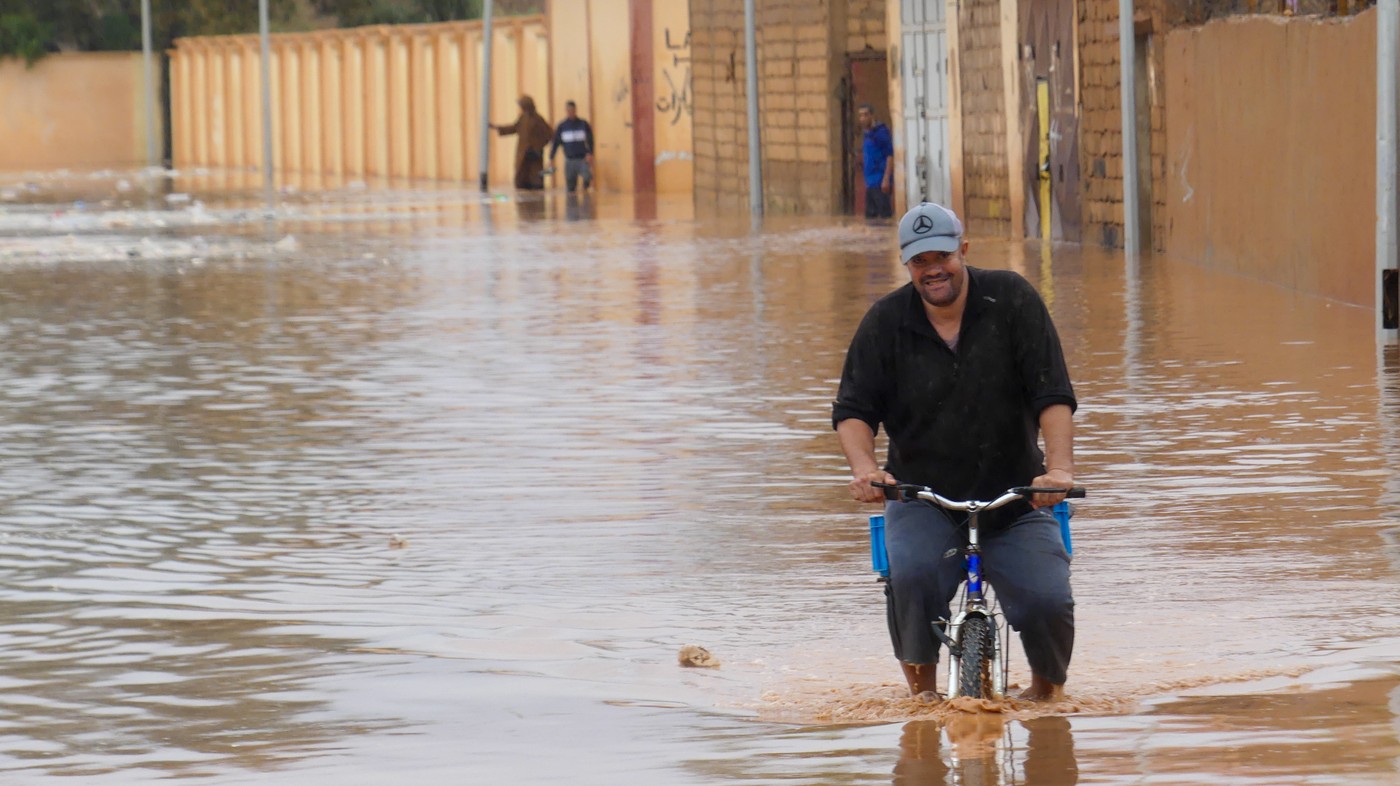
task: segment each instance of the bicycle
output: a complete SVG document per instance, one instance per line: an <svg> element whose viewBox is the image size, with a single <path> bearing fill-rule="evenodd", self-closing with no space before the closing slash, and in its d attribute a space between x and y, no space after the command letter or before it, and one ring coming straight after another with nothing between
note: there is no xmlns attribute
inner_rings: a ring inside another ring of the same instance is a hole
<svg viewBox="0 0 1400 786"><path fill-rule="evenodd" d="M874 482L873 486L883 489L887 499L922 503L947 510L967 513L968 545L964 550L967 578L961 606L952 620L930 620L933 634L949 651L948 699L960 696L997 700L1004 698L1009 665L1003 656L1009 641L1008 627L995 602L989 600L984 584L979 536L978 514L1042 493L1065 493L1067 498L1084 498L1086 489L1077 486L1067 490L1061 488L1013 487L992 501L956 501L945 498L926 486L905 483L889 484ZM876 570L887 580L888 563L884 553L883 519L880 515L881 522L878 533L872 516L872 556ZM1063 502L1055 506L1066 548L1070 548L1068 533L1068 506Z"/></svg>

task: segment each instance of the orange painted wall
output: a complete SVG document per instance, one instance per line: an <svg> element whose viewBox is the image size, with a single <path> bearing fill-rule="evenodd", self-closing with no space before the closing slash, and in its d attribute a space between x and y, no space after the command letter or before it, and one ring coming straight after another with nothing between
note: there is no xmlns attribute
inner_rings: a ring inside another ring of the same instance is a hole
<svg viewBox="0 0 1400 786"><path fill-rule="evenodd" d="M381 26L271 36L274 156L278 171L341 178L374 177L475 181L480 171L480 78L482 57L481 22L457 22L432 25ZM594 173L600 191L630 191L633 183L633 134L629 0L555 0L544 16L496 18L493 42L492 123L508 123L517 116L516 97L531 94L543 116L555 125L564 118L563 101L573 99L594 128L597 144ZM170 54L174 161L179 167L260 168L262 157L257 36L179 38ZM652 0L654 43L656 185L658 193L689 194L693 183L688 0ZM490 184L503 187L511 183L515 141L491 134Z"/></svg>
<svg viewBox="0 0 1400 786"><path fill-rule="evenodd" d="M1356 16L1326 20L1264 16L1240 17L1166 35L1166 163L1165 250L1170 255L1363 307L1374 304L1376 39L1375 9Z"/></svg>
<svg viewBox="0 0 1400 786"><path fill-rule="evenodd" d="M634 183L629 25L629 0L589 0L591 39L589 66L592 83L592 117L587 117L595 132L598 189L608 191L631 191ZM565 35L564 31L554 27L552 36ZM557 0L552 5L557 7L563 4Z"/></svg>
<svg viewBox="0 0 1400 786"><path fill-rule="evenodd" d="M595 174L600 191L631 191L634 183L634 124L632 100L631 47L629 32L631 5L630 0L552 0L547 11L550 42L552 87L554 100L546 116L556 123L564 118L563 101L574 99L580 115L592 124L596 137ZM691 86L689 31L689 0L651 0L653 31L653 139L656 191L662 194L691 194L693 187L693 92Z"/></svg>
<svg viewBox="0 0 1400 786"><path fill-rule="evenodd" d="M656 183L658 193L692 193L694 184L693 135L692 131L694 107L692 83L691 38L688 2L653 1L654 38L653 47L654 139Z"/></svg>
<svg viewBox="0 0 1400 786"><path fill-rule="evenodd" d="M278 171L338 179L372 177L476 182L481 169L480 118L483 46L481 22L457 22L428 25L379 26L271 36L274 165ZM263 162L258 36L181 37L169 54L172 102L173 159L176 166L218 169L260 168ZM519 113L515 101L521 93L531 94L543 110L550 102L549 43L543 17L498 17L493 29L491 123L511 123ZM515 139L490 134L489 181L493 187L507 187L512 182Z"/></svg>
<svg viewBox="0 0 1400 786"><path fill-rule="evenodd" d="M19 171L65 168L90 169L144 165L147 159L141 53L116 52L112 53L59 53L46 56L29 69L22 60L6 57L0 64L0 170ZM159 125L155 130L158 140L161 133Z"/></svg>

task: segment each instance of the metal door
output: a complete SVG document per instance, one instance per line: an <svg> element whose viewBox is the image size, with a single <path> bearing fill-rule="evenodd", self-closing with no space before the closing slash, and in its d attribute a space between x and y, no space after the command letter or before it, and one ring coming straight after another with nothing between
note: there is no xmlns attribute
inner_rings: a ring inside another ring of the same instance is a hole
<svg viewBox="0 0 1400 786"><path fill-rule="evenodd" d="M952 197L949 155L949 84L945 6L946 0L901 0L901 78L903 90L905 189L909 205L928 200L950 206Z"/></svg>
<svg viewBox="0 0 1400 786"><path fill-rule="evenodd" d="M1023 176L1028 196L1024 224L1026 236L1040 236L1045 230L1053 240L1080 241L1081 224L1080 187L1078 156L1078 110L1075 99L1074 54L1076 47L1074 32L1075 3L1070 0L1038 0L1018 3L1022 103L1020 115L1022 137L1026 142Z"/></svg>

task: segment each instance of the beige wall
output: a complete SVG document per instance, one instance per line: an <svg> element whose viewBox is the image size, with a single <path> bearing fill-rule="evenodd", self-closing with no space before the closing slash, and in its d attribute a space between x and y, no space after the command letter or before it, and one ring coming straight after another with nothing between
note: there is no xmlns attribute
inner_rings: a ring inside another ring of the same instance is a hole
<svg viewBox="0 0 1400 786"><path fill-rule="evenodd" d="M593 35L594 14L591 9L592 0L573 0L569 2L553 2L549 4L547 19L550 36L551 76L554 101L547 109L552 118L556 115L562 119L564 115L564 101L575 100L579 115L593 123L597 114L594 102L594 93L591 75L590 48ZM601 157L594 157L600 167Z"/></svg>
<svg viewBox="0 0 1400 786"><path fill-rule="evenodd" d="M594 129L597 152L595 158L599 165L599 190L631 191L634 183L633 157L629 12L629 0L587 0L592 17L591 55L589 65L593 88L593 116L588 118ZM566 2L553 2L552 6L561 6Z"/></svg>
<svg viewBox="0 0 1400 786"><path fill-rule="evenodd" d="M693 98L691 52L691 36L688 0L653 0L654 41L653 48L654 136L655 170L658 193L692 193L694 182L693 141Z"/></svg>
<svg viewBox="0 0 1400 786"><path fill-rule="evenodd" d="M695 165L695 201L698 211L737 212L748 209L748 167L745 91L746 74L743 31L743 5L741 0L692 0L691 11L694 91L697 110L694 123Z"/></svg>
<svg viewBox="0 0 1400 786"><path fill-rule="evenodd" d="M846 44L850 39L844 0L763 0L756 9L760 116L765 211L772 213L834 214L841 210L842 163L839 85ZM695 198L697 209L708 212L733 212L747 209L749 196L742 0L692 0L691 15L695 89Z"/></svg>
<svg viewBox="0 0 1400 786"><path fill-rule="evenodd" d="M900 65L902 30L902 12L900 0L888 0L885 6L885 27L886 49L890 74L888 95L890 116L889 126L893 137L895 182L893 188L893 215L900 216L907 211L907 184L900 181L902 174L906 172L905 121L902 70ZM957 91L950 91L950 143L955 149L950 156L950 171L952 176L954 209L960 211L962 206L961 175L961 156L957 151L962 144L957 123L951 121L960 116L961 101ZM957 34L956 24L948 29L950 50L949 67L950 75L957 75L959 66L956 47ZM950 5L958 0L949 0Z"/></svg>
<svg viewBox="0 0 1400 786"><path fill-rule="evenodd" d="M1123 246L1121 72L1119 60L1119 0L1078 0L1080 135L1079 157L1082 189L1082 239L1083 243L1119 247ZM1153 178L1150 234L1153 248L1161 251L1168 221L1167 202L1160 181L1165 172L1165 146L1166 102L1172 91L1163 76L1166 72L1163 39L1167 25L1163 0L1148 0L1136 3L1135 25L1140 33L1148 34L1149 87L1147 96L1138 100L1150 104L1150 168Z"/></svg>
<svg viewBox="0 0 1400 786"><path fill-rule="evenodd" d="M0 58L0 169L12 171L63 168L100 168L142 165L148 160L141 53L61 53L48 55L29 68L18 58ZM160 139L159 125L154 132Z"/></svg>
<svg viewBox="0 0 1400 786"><path fill-rule="evenodd" d="M865 50L885 51L887 47L886 34L887 36L886 19L887 4L886 0L846 0L846 9L844 14L846 25L843 52L857 52ZM898 6L898 0L893 1Z"/></svg>
<svg viewBox="0 0 1400 786"><path fill-rule="evenodd" d="M955 87L959 95L961 111L951 122L960 122L963 218L970 233L978 235L1011 236L1017 224L1011 198L1012 181L1007 138L1007 101L1003 60L1002 0L967 0L958 4L957 31L958 79Z"/></svg>
<svg viewBox="0 0 1400 786"><path fill-rule="evenodd" d="M382 26L271 36L274 163L280 171L339 177L379 177L476 181L480 171L480 77L483 54L481 23L456 22L431 25ZM254 35L179 38L170 54L173 156L176 167L242 168L263 166L258 38ZM491 122L508 123L519 114L514 102L522 92L533 96L545 117L551 120L549 43L542 16L497 19L493 34ZM515 140L491 135L489 181L497 186L511 183Z"/></svg>
<svg viewBox="0 0 1400 786"><path fill-rule="evenodd" d="M589 121L595 132L595 174L600 190L631 191L634 183L634 123L631 33L632 0L553 0L547 9L554 97L550 118L556 122L564 117L563 101L575 99L580 116ZM646 0L651 6L652 22L653 148L656 192L662 194L689 194L693 187L693 95L690 70L689 0Z"/></svg>
<svg viewBox="0 0 1400 786"><path fill-rule="evenodd" d="M1326 20L1274 17L1241 17L1171 32L1166 39L1166 209L1166 251L1172 255L1364 307L1374 304L1375 164L1375 9L1357 16Z"/></svg>

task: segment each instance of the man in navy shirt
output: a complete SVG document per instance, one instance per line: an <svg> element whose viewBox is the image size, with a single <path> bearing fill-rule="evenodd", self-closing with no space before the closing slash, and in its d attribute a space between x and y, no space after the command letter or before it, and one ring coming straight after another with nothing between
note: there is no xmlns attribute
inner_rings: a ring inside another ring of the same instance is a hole
<svg viewBox="0 0 1400 786"><path fill-rule="evenodd" d="M576 103L571 100L566 102L566 119L560 123L555 132L549 155L551 166L558 149L563 146L566 160L565 165L566 188L568 192L573 192L579 180L582 178L584 191L590 188L592 181L591 167L593 160L594 141L590 123L578 117Z"/></svg>
<svg viewBox="0 0 1400 786"><path fill-rule="evenodd" d="M849 492L859 502L884 503L890 577L886 585L888 622L893 647L914 696L934 691L939 647L930 622L949 619L949 603L965 575L962 552L967 534L948 513L918 503L886 500L871 481L918 483L952 499L993 499L1012 485L1067 489L1074 485L1073 416L1077 403L1057 333L1045 304L1031 284L1014 271L978 269L965 263L968 244L956 214L940 205L925 202L911 209L898 224L901 255L911 282L878 300L862 319L849 348L833 410L833 423L852 471ZM1049 701L1061 697L1075 637L1069 557L1049 508L1065 496L1056 492L988 512L982 518L983 567L1011 626L1020 632L1033 679L1023 698ZM874 437L882 425L888 436L887 462L878 463Z"/></svg>
<svg viewBox="0 0 1400 786"><path fill-rule="evenodd" d="M876 121L873 107L867 103L858 107L858 122L864 131L863 152L863 174L866 187L865 214L867 218L892 218L892 201L893 149L891 132L885 124Z"/></svg>

